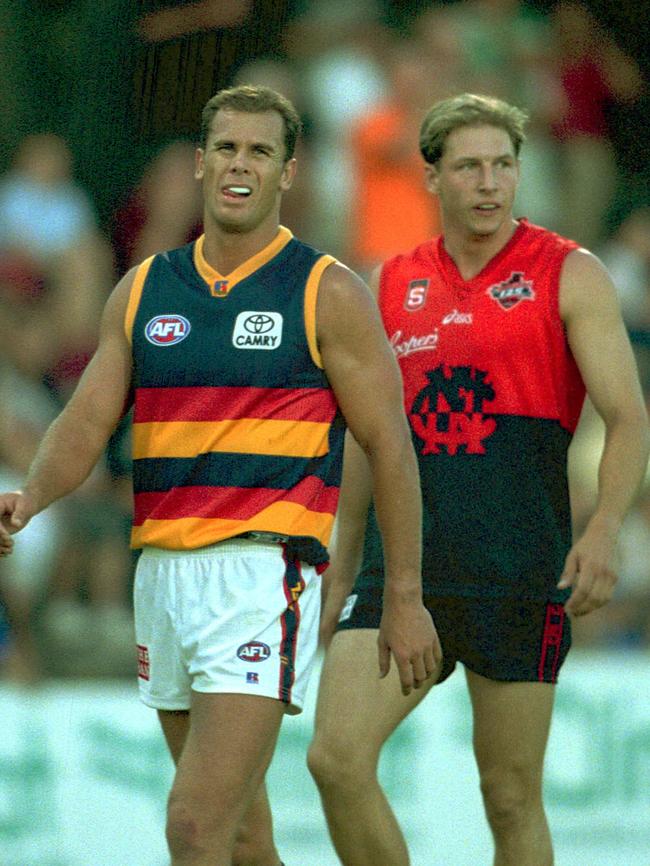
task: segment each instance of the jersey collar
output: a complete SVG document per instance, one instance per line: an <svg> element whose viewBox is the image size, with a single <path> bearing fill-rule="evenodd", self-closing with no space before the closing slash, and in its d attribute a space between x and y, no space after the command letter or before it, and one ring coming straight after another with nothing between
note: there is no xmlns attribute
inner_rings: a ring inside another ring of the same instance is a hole
<svg viewBox="0 0 650 866"><path fill-rule="evenodd" d="M234 271L226 275L221 274L208 263L203 254L205 235L201 235L194 244L193 257L195 266L198 273L208 286L212 295L219 297L225 296L235 285L251 275L276 256L293 238L292 232L281 225L276 236L267 246L237 267Z"/></svg>

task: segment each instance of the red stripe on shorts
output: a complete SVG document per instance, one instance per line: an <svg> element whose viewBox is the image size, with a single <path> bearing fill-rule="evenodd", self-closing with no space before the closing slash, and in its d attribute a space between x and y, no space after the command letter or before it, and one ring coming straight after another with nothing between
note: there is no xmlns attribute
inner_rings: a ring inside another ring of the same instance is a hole
<svg viewBox="0 0 650 866"><path fill-rule="evenodd" d="M305 582L301 573L301 564L299 560L288 561L286 555L286 549L283 547L283 556L286 566L283 587L288 606L280 618L282 634L280 649L279 697L283 702L290 703L292 690L295 680L295 663L298 633L301 617L299 598L305 588Z"/></svg>
<svg viewBox="0 0 650 866"><path fill-rule="evenodd" d="M538 674L538 681L543 682L547 681L545 675L550 664L551 672L550 682L555 683L557 679L557 673L563 634L565 615L564 606L560 604L547 603Z"/></svg>

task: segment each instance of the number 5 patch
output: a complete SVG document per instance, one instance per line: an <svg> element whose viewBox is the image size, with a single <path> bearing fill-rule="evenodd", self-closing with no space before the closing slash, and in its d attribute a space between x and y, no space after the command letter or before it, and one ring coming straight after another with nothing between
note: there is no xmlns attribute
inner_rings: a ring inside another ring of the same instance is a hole
<svg viewBox="0 0 650 866"><path fill-rule="evenodd" d="M423 307L426 301L426 297L430 282L430 279L420 279L409 282L404 303L404 309L410 312L415 311Z"/></svg>

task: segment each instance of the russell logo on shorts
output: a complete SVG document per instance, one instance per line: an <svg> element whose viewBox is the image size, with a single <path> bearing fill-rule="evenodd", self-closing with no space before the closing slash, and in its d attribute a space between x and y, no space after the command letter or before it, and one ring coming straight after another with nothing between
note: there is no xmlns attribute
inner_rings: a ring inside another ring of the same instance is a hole
<svg viewBox="0 0 650 866"><path fill-rule="evenodd" d="M255 663L265 661L270 657L271 653L269 646L264 643L257 641L252 641L240 646L237 651L237 657L242 661Z"/></svg>

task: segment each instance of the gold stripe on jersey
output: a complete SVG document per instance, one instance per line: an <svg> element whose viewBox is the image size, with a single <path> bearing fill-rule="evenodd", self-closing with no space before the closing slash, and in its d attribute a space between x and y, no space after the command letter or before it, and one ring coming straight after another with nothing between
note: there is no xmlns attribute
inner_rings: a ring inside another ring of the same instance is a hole
<svg viewBox="0 0 650 866"><path fill-rule="evenodd" d="M330 265L337 261L333 256L323 255L316 263L312 269L306 284L304 304L305 326L309 349L312 360L319 368L323 370L323 361L318 347L316 315L318 290L323 272Z"/></svg>
<svg viewBox="0 0 650 866"><path fill-rule="evenodd" d="M133 459L152 458L181 458L194 457L201 453L221 452L309 458L325 456L328 452L329 423L286 420L254 419L238 419L221 421L173 422L146 422L133 424Z"/></svg>
<svg viewBox="0 0 650 866"><path fill-rule="evenodd" d="M218 542L250 530L271 532L296 536L312 536L321 540L326 546L329 541L335 516L330 513L313 512L298 504L286 501L275 503L248 520L241 520L194 517L162 520L148 519L140 526L133 526L131 541L133 547L150 546L180 550L201 547Z"/></svg>
<svg viewBox="0 0 650 866"><path fill-rule="evenodd" d="M221 297L227 294L235 285L251 275L257 270L276 256L293 238L292 231L280 225L278 233L272 242L259 252L243 263L229 274L222 275L205 260L203 249L206 235L202 235L195 241L193 255L194 263L198 273L207 284L212 294ZM214 290L215 283L225 283L225 287L221 288L217 294Z"/></svg>
<svg viewBox="0 0 650 866"><path fill-rule="evenodd" d="M140 302L144 284L154 258L154 256L150 256L138 266L131 288L124 321L125 332L128 342L132 344L132 335L134 322Z"/></svg>

